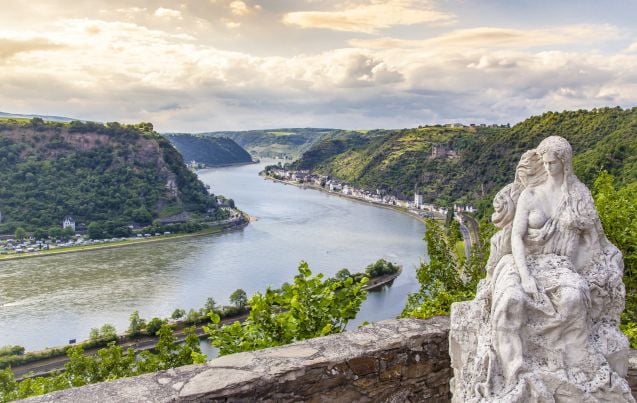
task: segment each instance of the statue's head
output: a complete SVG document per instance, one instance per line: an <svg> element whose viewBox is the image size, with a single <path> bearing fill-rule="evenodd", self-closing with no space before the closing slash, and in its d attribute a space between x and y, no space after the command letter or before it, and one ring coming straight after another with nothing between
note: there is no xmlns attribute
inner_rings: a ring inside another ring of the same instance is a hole
<svg viewBox="0 0 637 403"><path fill-rule="evenodd" d="M570 172L572 156L572 148L568 141L562 137L558 136L551 136L544 139L535 150L541 159L546 171L550 175L554 175L562 171L565 173Z"/></svg>
<svg viewBox="0 0 637 403"><path fill-rule="evenodd" d="M523 154L516 169L516 182L524 187L535 186L545 182L547 175L559 175L563 173L565 178L565 184L573 180L572 163L572 149L567 140L559 136L551 136L546 138L539 144L537 148L528 151Z"/></svg>

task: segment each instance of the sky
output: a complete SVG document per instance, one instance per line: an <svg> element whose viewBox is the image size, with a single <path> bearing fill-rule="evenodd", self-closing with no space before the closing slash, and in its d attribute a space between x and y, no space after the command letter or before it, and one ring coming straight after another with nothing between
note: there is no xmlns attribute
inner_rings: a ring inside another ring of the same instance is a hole
<svg viewBox="0 0 637 403"><path fill-rule="evenodd" d="M150 122L161 132L192 132L297 127L316 127L354 129L401 128L440 123L515 123L544 112L608 106L637 107L637 1L541 0L119 0L0 0L0 112L55 115L95 121Z"/></svg>

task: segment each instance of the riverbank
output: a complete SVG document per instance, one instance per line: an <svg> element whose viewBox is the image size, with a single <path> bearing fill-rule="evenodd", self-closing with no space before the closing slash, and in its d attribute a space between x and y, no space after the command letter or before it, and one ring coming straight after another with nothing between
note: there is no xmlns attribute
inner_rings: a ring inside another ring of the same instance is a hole
<svg viewBox="0 0 637 403"><path fill-rule="evenodd" d="M43 257L72 253L90 252L94 251L147 244L158 242L177 240L188 238L199 237L228 232L241 229L248 225L254 219L244 214L241 219L220 224L213 224L203 230L191 233L163 235L146 238L129 238L125 240L91 245L75 246L65 248L44 250L19 254L0 255L0 262L12 260Z"/></svg>
<svg viewBox="0 0 637 403"><path fill-rule="evenodd" d="M294 186L304 189L310 189L320 191L332 195L350 200L356 201L379 207L393 210L417 219L424 223L425 217L414 211L400 206L387 204L364 199L356 196L344 194L341 192L330 191L321 186L310 183L300 183L293 181L288 181L279 179L260 173L266 180ZM471 253L471 249L478 241L478 226L476 220L465 214L461 216L471 223L469 229L463 228L467 231L462 231L463 240L466 257L469 258ZM446 220L446 216L439 213L430 213L434 216L431 218L441 221ZM461 222L461 228L464 226Z"/></svg>
<svg viewBox="0 0 637 403"><path fill-rule="evenodd" d="M261 162L258 160L253 160L249 162L242 162L234 163L222 164L208 165L207 164L205 168L199 168L193 171L196 173L208 169L224 168L229 167L237 167L241 166L257 164Z"/></svg>
<svg viewBox="0 0 637 403"><path fill-rule="evenodd" d="M391 285L396 278L402 273L402 268L400 267L397 273L389 274L382 275L378 277L370 278L368 282L365 286L364 289L368 291L375 291L380 289L387 285Z"/></svg>
<svg viewBox="0 0 637 403"><path fill-rule="evenodd" d="M307 183L301 183L277 179L263 174L264 179L283 184L295 186L302 189L307 189L316 190L331 195L367 204L400 212L417 219L424 223L426 218L406 208L394 205L390 205L376 202L349 195L344 194L340 192L329 191L323 187ZM434 219L443 220L446 218L439 214L434 214Z"/></svg>
<svg viewBox="0 0 637 403"><path fill-rule="evenodd" d="M60 354L51 357L35 360L25 364L17 365L11 368L17 380L39 376L47 376L57 371L63 370L65 365L69 360L66 354ZM147 350L151 350L155 348L159 338L155 336L143 336L136 338L130 338L124 335L118 335L118 344L124 351L131 347L137 354ZM175 323L173 334L177 342L181 343L185 341L186 336L184 329L191 326L195 326L195 334L201 339L208 336L202 327L210 323L208 322L197 325L188 325L181 321ZM248 313L242 313L238 315L225 317L220 320L220 325L228 325L236 321L243 322L247 317ZM98 346L84 349L85 354L97 354L98 351L106 346Z"/></svg>
<svg viewBox="0 0 637 403"><path fill-rule="evenodd" d="M70 359L62 352L56 355L45 358L35 360L27 363L13 366L12 370L18 381L26 377L46 376L56 371L62 370L64 366ZM157 336L143 336L136 338L130 338L127 334L118 335L118 344L125 350L132 347L136 354L146 350L150 350L154 349L159 339ZM364 289L372 292L391 284L402 272L402 267L396 273L381 275L377 277L370 278ZM174 323L173 334L178 342L183 342L186 336L184 330L187 327L191 326L182 321L178 321ZM244 312L238 314L224 317L220 321L220 325L228 325L237 321L242 322L247 318L248 313ZM202 339L208 336L202 327L209 323L206 321L195 326L195 332L198 337ZM104 348L104 346L85 348L85 354L96 354L99 349ZM63 346L52 349L62 351ZM47 350L32 353L45 353Z"/></svg>

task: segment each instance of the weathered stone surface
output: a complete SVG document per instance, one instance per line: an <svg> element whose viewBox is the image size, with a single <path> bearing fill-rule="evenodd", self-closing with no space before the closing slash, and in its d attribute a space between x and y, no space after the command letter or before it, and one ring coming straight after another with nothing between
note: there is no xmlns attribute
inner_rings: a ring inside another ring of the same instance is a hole
<svg viewBox="0 0 637 403"><path fill-rule="evenodd" d="M619 317L624 308L623 263L621 253L606 237L589 191L574 175L571 164L572 152L570 144L563 137L551 136L541 141L537 148L524 153L516 169L514 182L504 187L495 197L492 222L500 229L491 239L489 260L485 269L487 276L479 283L475 300L453 304L451 310L450 353L454 374L452 385L453 398L455 402L588 402L604 401L634 402L629 385L625 379L629 346L626 338L618 329Z"/></svg>
<svg viewBox="0 0 637 403"><path fill-rule="evenodd" d="M201 365L193 365L146 375L62 391L30 399L34 402L174 402L196 401L215 402L397 402L449 402L451 398L449 386L451 371L447 345L449 320L443 316L424 320L409 319L384 321L355 331L366 333L363 337L342 334L305 341L277 348L225 356ZM637 352L632 350L628 378L631 385L637 389ZM370 357L380 364L373 366L374 371L363 376L356 375L348 363L353 361L364 364L363 368L372 368ZM400 328L400 342L392 338L388 344L386 334L393 331L395 336ZM366 344L344 346L350 339L367 340ZM348 351L347 355L337 357L336 351Z"/></svg>
<svg viewBox="0 0 637 403"><path fill-rule="evenodd" d="M229 387L236 387L251 381L259 379L261 374L239 369L227 368L213 368L198 374L191 379L184 385L179 394L179 398L186 398L204 396L213 394L217 391L225 389Z"/></svg>
<svg viewBox="0 0 637 403"><path fill-rule="evenodd" d="M378 360L376 357L366 356L353 358L347 362L352 371L358 376L362 376L370 374L378 371Z"/></svg>
<svg viewBox="0 0 637 403"><path fill-rule="evenodd" d="M58 392L30 399L39 402L70 402L85 401L118 402L142 401L148 402L199 401L270 401L283 402L310 401L323 402L346 401L423 401L436 398L448 399L449 358L447 353L448 317L437 317L427 320L408 319L382 321L354 331L305 341L286 346L226 356L213 360L206 364L196 365ZM417 371L409 371L411 365L418 367Z"/></svg>

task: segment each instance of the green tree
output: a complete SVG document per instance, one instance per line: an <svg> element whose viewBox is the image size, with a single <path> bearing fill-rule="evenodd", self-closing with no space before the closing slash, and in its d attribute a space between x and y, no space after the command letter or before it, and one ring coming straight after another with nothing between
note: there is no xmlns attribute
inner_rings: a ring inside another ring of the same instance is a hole
<svg viewBox="0 0 637 403"><path fill-rule="evenodd" d="M19 227L15 230L14 238L15 236L15 239L22 241L27 235L25 228Z"/></svg>
<svg viewBox="0 0 637 403"><path fill-rule="evenodd" d="M595 181L593 189L593 194L597 210L605 233L610 242L614 244L623 253L624 269L624 282L626 289L626 307L622 317L622 329L629 339L633 348L637 348L637 219L637 200L635 196L637 192L637 181L617 190L614 178L606 172L602 172Z"/></svg>
<svg viewBox="0 0 637 403"><path fill-rule="evenodd" d="M23 346L15 345L6 345L1 347L0 348L0 357L5 356L20 355L24 355L25 349Z"/></svg>
<svg viewBox="0 0 637 403"><path fill-rule="evenodd" d="M145 320L139 317L139 313L136 309L130 316L129 320L129 324L128 333L133 337L137 337L141 335L146 326Z"/></svg>
<svg viewBox="0 0 637 403"><path fill-rule="evenodd" d="M458 241L462 241L463 239L462 234L460 230L460 224L454 219L452 219L447 229L447 237L450 245L455 245Z"/></svg>
<svg viewBox="0 0 637 403"><path fill-rule="evenodd" d="M102 339L107 341L116 340L117 338L117 333L116 328L112 325L107 323L103 325L100 329L100 334Z"/></svg>
<svg viewBox="0 0 637 403"><path fill-rule="evenodd" d="M120 378L132 376L137 374L135 353L133 348L128 348L124 353L122 346L118 346L114 341L109 343L107 347L102 349L98 350L98 357L96 379L99 379L100 382L104 381L108 381Z"/></svg>
<svg viewBox="0 0 637 403"><path fill-rule="evenodd" d="M247 296L246 292L242 289L237 289L230 295L229 299L231 303L241 310L246 307L247 303Z"/></svg>
<svg viewBox="0 0 637 403"><path fill-rule="evenodd" d="M150 224L152 220L152 216L150 212L144 207L143 206L133 211L131 217L133 221L139 224Z"/></svg>
<svg viewBox="0 0 637 403"><path fill-rule="evenodd" d="M343 268L336 273L335 278L340 281L343 281L352 276L350 272L347 268Z"/></svg>
<svg viewBox="0 0 637 403"><path fill-rule="evenodd" d="M177 320L185 316L186 314L185 310L181 309L177 308L179 309L175 309L171 315L171 318L175 320Z"/></svg>
<svg viewBox="0 0 637 403"><path fill-rule="evenodd" d="M216 302L212 297L208 297L210 298L207 298L204 308L204 312L206 316L207 315L211 312L216 312L217 309Z"/></svg>
<svg viewBox="0 0 637 403"><path fill-rule="evenodd" d="M70 227L69 227L62 229L61 235L64 240L68 239L74 235L74 232L72 228Z"/></svg>
<svg viewBox="0 0 637 403"><path fill-rule="evenodd" d="M43 240L47 238L48 238L48 234L46 230L39 228L33 232L33 235L36 240Z"/></svg>
<svg viewBox="0 0 637 403"><path fill-rule="evenodd" d="M81 386L100 381L98 374L98 364L97 360L93 355L84 355L84 348L80 345L71 347L67 351L67 356L69 360L65 365L65 375L71 386L76 387Z"/></svg>
<svg viewBox="0 0 637 403"><path fill-rule="evenodd" d="M199 312L191 308L187 313L185 321L188 323L194 324L198 324L203 319Z"/></svg>
<svg viewBox="0 0 637 403"><path fill-rule="evenodd" d="M488 245L487 241L494 232L493 224L482 223L480 230L480 238L483 242L474 246L470 259L458 261L447 235L447 231L433 219L426 219L426 227L425 240L429 257L429 262L423 262L417 270L417 277L420 287L418 292L409 294L406 306L401 314L402 317L414 317L425 318L436 315L448 315L453 302L468 300L474 297L478 281L485 276L484 268L489 255Z"/></svg>
<svg viewBox="0 0 637 403"><path fill-rule="evenodd" d="M95 343L99 341L100 339L100 332L98 328L91 328L89 334L89 341L93 343Z"/></svg>
<svg viewBox="0 0 637 403"><path fill-rule="evenodd" d="M165 321L159 318L155 317L154 317L147 323L146 328L146 333L151 336L155 336L156 334L159 330L165 323Z"/></svg>
<svg viewBox="0 0 637 403"><path fill-rule="evenodd" d="M102 225L96 222L92 222L88 225L87 229L87 233L90 239L100 239L104 238L104 234Z"/></svg>
<svg viewBox="0 0 637 403"><path fill-rule="evenodd" d="M62 237L62 228L58 226L51 226L48 230L48 234L51 239L58 239Z"/></svg>
<svg viewBox="0 0 637 403"><path fill-rule="evenodd" d="M322 273L312 277L307 262L301 262L293 283L283 285L281 289L276 291L269 288L263 294L256 292L249 301L251 309L247 319L243 323L235 322L231 325L219 326L219 316L215 313L210 314L213 324L205 329L211 337L212 344L220 349L220 355L287 344L292 342L339 332L343 330L348 321L354 318L367 294L363 288L367 281L367 277L355 282L352 278L341 281L329 279L323 280Z"/></svg>
<svg viewBox="0 0 637 403"><path fill-rule="evenodd" d="M63 372L44 377L25 378L22 382L17 382L13 373L10 369L0 370L0 402L30 397L68 388L117 379L194 363L203 363L206 359L199 346L199 339L193 327L184 329L186 336L184 343L178 344L169 325L163 323L158 332L159 338L156 348L156 353L145 351L136 356L132 347L125 350L114 342L109 343L106 348L99 349L96 355L91 354L86 355L81 345L70 347L67 351L68 361ZM101 333L108 334L111 330L103 328Z"/></svg>
<svg viewBox="0 0 637 403"><path fill-rule="evenodd" d="M384 259L380 259L366 267L365 272L370 278L381 276L387 274L392 274L396 273L400 270L399 266Z"/></svg>
<svg viewBox="0 0 637 403"><path fill-rule="evenodd" d="M14 375L10 368L3 369L5 370L0 370L0 402L7 402L18 398L17 387L17 383Z"/></svg>

